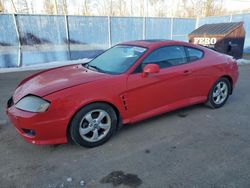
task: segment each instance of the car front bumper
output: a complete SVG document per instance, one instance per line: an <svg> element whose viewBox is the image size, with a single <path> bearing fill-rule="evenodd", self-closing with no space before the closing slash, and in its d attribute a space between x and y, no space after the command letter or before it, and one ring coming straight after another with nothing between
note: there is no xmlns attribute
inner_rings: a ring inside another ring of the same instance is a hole
<svg viewBox="0 0 250 188"><path fill-rule="evenodd" d="M47 112L41 113L35 113L23 111L18 109L13 105L12 106L7 108L6 112L10 120L14 125L19 134L28 142L34 144L44 145L45 144L60 144L67 143L67 129L68 121L64 119L56 119L51 116Z"/></svg>

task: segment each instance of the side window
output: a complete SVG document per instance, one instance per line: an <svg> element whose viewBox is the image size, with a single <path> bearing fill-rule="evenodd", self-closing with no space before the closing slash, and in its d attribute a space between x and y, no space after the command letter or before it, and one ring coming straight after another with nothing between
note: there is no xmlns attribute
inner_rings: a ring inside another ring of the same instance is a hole
<svg viewBox="0 0 250 188"><path fill-rule="evenodd" d="M193 48L185 47L187 52L188 61L191 62L201 59L203 56L203 51Z"/></svg>
<svg viewBox="0 0 250 188"><path fill-rule="evenodd" d="M185 52L184 47L180 46L165 46L167 47L162 47L160 48L155 50L151 53L143 60L142 65L143 66L145 66L145 64L153 63L158 64L160 68L165 68L182 64L187 63L186 55Z"/></svg>

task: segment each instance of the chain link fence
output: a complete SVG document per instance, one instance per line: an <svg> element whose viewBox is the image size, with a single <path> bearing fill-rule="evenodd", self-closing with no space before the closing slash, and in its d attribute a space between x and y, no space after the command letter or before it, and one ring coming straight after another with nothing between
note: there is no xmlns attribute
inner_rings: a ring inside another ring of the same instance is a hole
<svg viewBox="0 0 250 188"><path fill-rule="evenodd" d="M53 61L73 60L83 58L92 58L106 49L120 42L132 40L147 39L171 39L175 40L188 41L187 35L197 27L206 23L212 23L238 21L243 21L246 32L246 39L245 46L247 51L250 44L250 18L250 14L235 15L218 17L210 17L198 19L170 18L133 17L97 17L75 16L33 15L11 14L1 14L0 17L0 68L19 67L35 64L45 63Z"/></svg>

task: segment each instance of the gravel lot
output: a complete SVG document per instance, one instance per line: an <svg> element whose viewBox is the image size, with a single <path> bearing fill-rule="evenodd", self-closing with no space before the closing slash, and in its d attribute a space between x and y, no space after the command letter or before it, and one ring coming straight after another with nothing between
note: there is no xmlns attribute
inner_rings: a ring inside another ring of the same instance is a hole
<svg viewBox="0 0 250 188"><path fill-rule="evenodd" d="M20 80L35 72L0 73L0 187L23 187L36 188L43 187L47 188L58 187L100 187L161 187L174 188L185 187L232 188L236 187L245 188L250 187L250 65L242 65L240 69L240 77L237 87L225 106L220 109L212 110L202 105L197 105L162 115L136 124L124 126L122 130L105 145L92 149L88 149L69 144L52 146L38 146L29 144L24 141L9 122L4 111L5 104Z"/></svg>

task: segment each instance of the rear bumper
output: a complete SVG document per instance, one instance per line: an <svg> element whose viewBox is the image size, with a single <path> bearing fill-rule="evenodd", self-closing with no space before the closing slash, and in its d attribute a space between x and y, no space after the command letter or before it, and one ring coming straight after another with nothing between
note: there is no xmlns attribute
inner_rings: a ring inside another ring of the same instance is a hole
<svg viewBox="0 0 250 188"><path fill-rule="evenodd" d="M237 68L235 68L235 72L234 70L232 77L233 77L233 89L234 89L238 80L239 76L238 66L236 64Z"/></svg>
<svg viewBox="0 0 250 188"><path fill-rule="evenodd" d="M34 144L44 145L45 144L60 144L67 143L67 137L66 133L67 127L67 121L64 119L53 119L53 116L49 118L48 117L45 113L35 113L27 112L17 109L14 105L7 109L6 108L6 112L10 120L14 125L19 134L28 142Z"/></svg>

